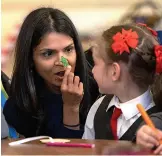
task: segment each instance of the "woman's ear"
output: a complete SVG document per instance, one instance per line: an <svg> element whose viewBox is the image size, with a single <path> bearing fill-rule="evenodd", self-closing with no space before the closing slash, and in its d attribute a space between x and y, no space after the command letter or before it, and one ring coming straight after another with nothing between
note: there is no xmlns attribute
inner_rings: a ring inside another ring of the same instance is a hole
<svg viewBox="0 0 162 156"><path fill-rule="evenodd" d="M111 75L112 73L112 81L116 81L119 80L121 72L121 69L119 64L115 62L115 63L112 64L112 68L111 73L112 71Z"/></svg>

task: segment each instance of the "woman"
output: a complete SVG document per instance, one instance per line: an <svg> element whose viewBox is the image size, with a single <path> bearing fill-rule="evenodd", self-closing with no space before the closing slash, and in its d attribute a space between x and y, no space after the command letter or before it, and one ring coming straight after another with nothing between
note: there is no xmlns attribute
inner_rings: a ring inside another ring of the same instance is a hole
<svg viewBox="0 0 162 156"><path fill-rule="evenodd" d="M39 135L47 135L52 137L67 138L81 138L86 117L89 109L91 105L95 100L98 95L96 84L91 76L91 74L88 70L87 64L76 29L70 19L60 10L51 8L40 8L31 12L26 18L22 26L17 40L16 49L16 56L14 70L11 85L11 95L4 107L4 114L8 124L12 125L22 136L29 137ZM67 60L70 66L65 67L61 61L62 56ZM89 90L94 90L90 94Z"/></svg>

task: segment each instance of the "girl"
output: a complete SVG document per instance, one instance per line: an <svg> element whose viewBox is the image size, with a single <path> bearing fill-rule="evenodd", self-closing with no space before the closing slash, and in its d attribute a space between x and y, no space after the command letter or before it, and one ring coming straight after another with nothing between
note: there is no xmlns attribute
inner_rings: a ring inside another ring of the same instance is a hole
<svg viewBox="0 0 162 156"><path fill-rule="evenodd" d="M11 93L9 98L4 107L4 114L7 122L16 129L17 132L26 137L30 137L38 135L47 135L52 137L67 138L81 138L87 114L91 105L98 95L97 88L92 77L87 64L76 29L70 19L60 10L51 8L40 8L33 11L27 16L22 25L16 44L16 57L11 85ZM63 66L62 55L65 62L68 67ZM94 92L90 92L91 89Z"/></svg>
<svg viewBox="0 0 162 156"><path fill-rule="evenodd" d="M86 121L85 130L83 138L88 139L99 139L132 140L140 123L142 119L140 114L136 107L138 103L142 104L149 114L157 111L150 90L150 86L154 80L156 71L158 74L162 72L162 60L161 56L162 54L162 50L157 40L156 33L151 29L141 25L121 25L119 26L114 26L104 32L101 39L98 42L98 46L93 47L93 56L95 65L92 71L95 79L99 86L100 92L109 95L102 97L94 103L90 110ZM155 95L158 95L157 91Z"/></svg>

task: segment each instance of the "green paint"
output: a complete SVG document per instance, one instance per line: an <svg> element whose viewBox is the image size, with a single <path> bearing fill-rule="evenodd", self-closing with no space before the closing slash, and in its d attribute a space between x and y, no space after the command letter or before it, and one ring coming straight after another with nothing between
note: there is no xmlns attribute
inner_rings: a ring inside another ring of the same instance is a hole
<svg viewBox="0 0 162 156"><path fill-rule="evenodd" d="M62 56L61 59L61 61L66 68L69 64L67 59Z"/></svg>

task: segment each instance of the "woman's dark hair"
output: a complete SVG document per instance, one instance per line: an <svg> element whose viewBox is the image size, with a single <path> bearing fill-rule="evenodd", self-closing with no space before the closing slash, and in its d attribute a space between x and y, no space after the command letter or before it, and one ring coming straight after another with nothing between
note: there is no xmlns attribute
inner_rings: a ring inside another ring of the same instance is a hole
<svg viewBox="0 0 162 156"><path fill-rule="evenodd" d="M86 58L90 67L93 68L94 66L94 61L92 55L92 48L89 48L89 49L85 51Z"/></svg>
<svg viewBox="0 0 162 156"><path fill-rule="evenodd" d="M65 13L57 9L49 8L40 8L31 12L26 18L23 23L19 34L17 40L15 52L16 52L14 69L12 81L11 86L11 96L15 97L18 107L23 110L30 113L35 114L38 110L40 106L39 105L37 96L38 92L38 88L41 84L38 82L43 82L43 80L36 72L33 68L33 50L41 41L45 34L52 32L62 33L69 36L73 39L76 51L77 57L75 72L75 74L79 76L81 81L84 85L84 95L80 109L80 114L86 118L86 116L91 103L88 86L89 87L88 69L87 67L86 60L76 29L72 22ZM34 72L31 72L31 68L32 70Z"/></svg>
<svg viewBox="0 0 162 156"><path fill-rule="evenodd" d="M153 90L153 95L156 91L156 99L153 99L156 101L162 97L157 96L162 88L158 88L161 86L154 86L155 83L160 82L161 78L161 76L156 77L156 58L154 50L155 45L159 44L157 38L152 34L150 30L149 30L144 26L139 25L135 24L126 24L128 25L124 25L114 26L107 30L102 35L105 41L106 47L106 53L107 57L112 60L116 62L122 61L123 62L127 64L129 71L133 81L141 88L147 88L152 85L156 90L157 91ZM130 47L130 55L129 53L115 54L112 49L111 46L113 42L113 37L116 33L121 32L122 32L122 29L128 30L132 29L132 31L136 31L138 35L138 44L136 48L132 49ZM105 57L103 59L106 61ZM157 77L156 79L154 78Z"/></svg>

